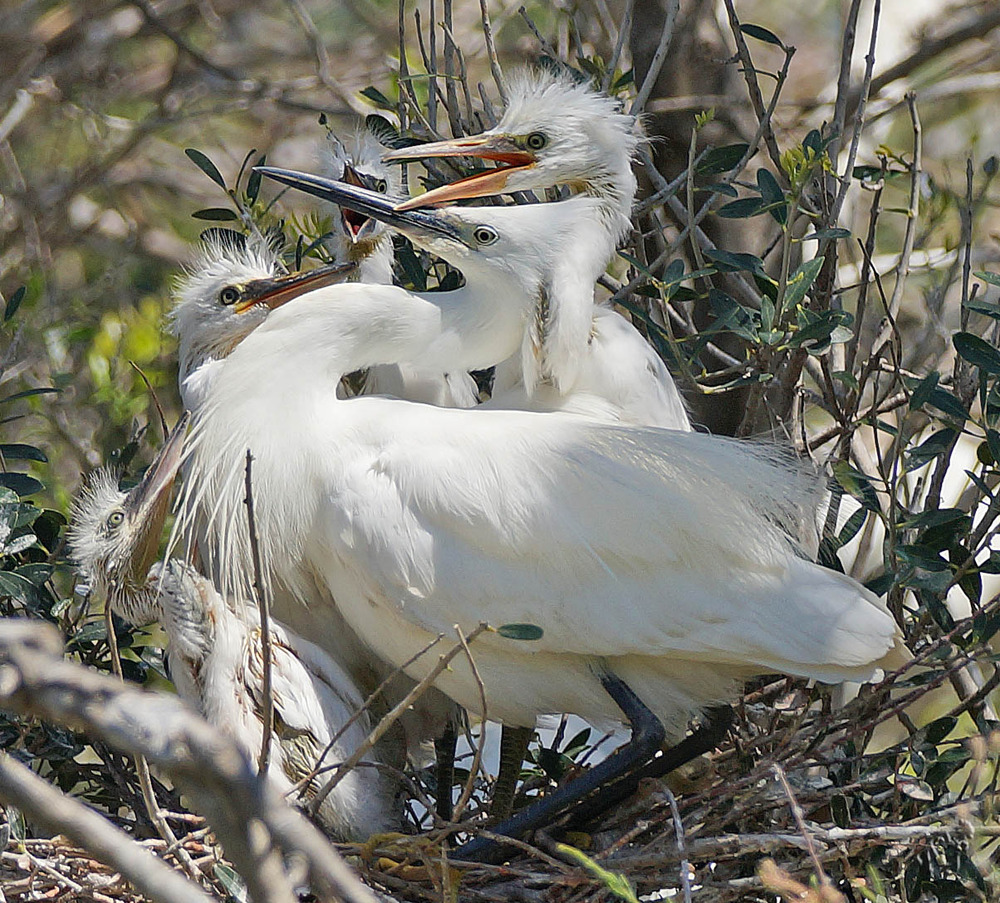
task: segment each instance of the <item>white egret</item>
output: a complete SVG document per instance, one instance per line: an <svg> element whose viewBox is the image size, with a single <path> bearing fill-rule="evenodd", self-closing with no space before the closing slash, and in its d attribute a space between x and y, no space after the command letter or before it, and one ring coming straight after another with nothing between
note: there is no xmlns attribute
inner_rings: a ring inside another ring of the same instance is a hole
<svg viewBox="0 0 1000 903"><path fill-rule="evenodd" d="M763 447L688 432L601 424L572 414L440 408L376 396L339 400L334 392L342 374L375 364L437 361L443 352L482 346L480 312L464 319L447 295L471 297L470 289L420 296L387 286L340 285L319 289L275 310L226 358L194 423L180 529L199 527L222 588L246 588L252 554L242 509L244 450L255 455L258 535L269 581L295 587L305 573L318 578L348 624L385 660L401 666L441 632L470 631L479 623L532 625L532 642L489 633L474 644L490 717L528 727L539 714L573 712L591 720L632 722L635 745L587 772L586 790L653 756L667 731L676 736L702 708L729 699L744 678L771 670L826 681L863 679L903 654L898 629L884 605L857 582L801 558L790 535L814 500L813 481ZM563 204L399 213L399 224L416 223L466 247L469 271L492 257L526 283L541 284L548 257L561 249L536 239L551 235L552 208L594 201L582 195ZM479 709L479 685L467 663L455 661L435 684L466 708ZM524 831L541 823L576 794L558 790L541 810L531 805L503 830ZM414 679L426 675L434 663L419 658L405 669Z"/></svg>
<svg viewBox="0 0 1000 903"><path fill-rule="evenodd" d="M575 253L582 235L598 215L602 201L584 194L552 204L505 207L442 208L424 211L400 211L379 194L318 176L272 167L259 168L271 178L381 220L462 271L465 278L466 347L455 351L462 363L476 369L503 362L497 355L506 348L516 347L527 373L543 370L545 319L556 290L568 299L573 292L560 280L565 254ZM496 407L546 411L563 410L603 420L684 430L692 429L681 398L665 366L647 342L625 319L609 309L594 306L591 278L586 299L572 298L574 305L588 309L589 337L577 350L576 375L572 384L536 383L529 393L527 380L501 378L492 403ZM517 335L486 332L495 328L500 308L515 316L504 318L505 327L516 326ZM503 243L486 254L479 252L503 237Z"/></svg>
<svg viewBox="0 0 1000 903"><path fill-rule="evenodd" d="M178 694L221 730L233 737L253 760L260 754L263 736L263 666L259 616L255 605L223 598L209 581L189 564L176 560L154 563L174 480L179 467L187 421L186 416L176 427L141 481L128 492L120 490L115 469L99 469L75 504L70 539L72 555L80 571L105 598L112 611L134 624L148 624L160 619L168 637L170 669ZM296 785L308 778L321 759L326 767L345 759L368 735L369 721L363 712L322 755L335 735L363 705L363 698L348 674L320 649L275 621L271 623L273 727L268 777L284 794L296 791L295 801L307 805L324 781L315 777L299 790ZM344 778L318 807L318 821L334 838L361 841L375 833L398 829L402 821L395 782L385 776L372 754Z"/></svg>
<svg viewBox="0 0 1000 903"><path fill-rule="evenodd" d="M360 394L385 394L408 400L453 407L469 407L479 402L478 389L474 379L465 371L446 372L418 366L382 365L369 369ZM349 281L376 284L393 284L393 248L391 232L378 220L335 204L331 245L335 262L358 264ZM385 150L367 129L358 135L351 152L333 133L329 134L329 150L323 156L323 167L332 178L394 198L399 198L402 190L399 170L382 163L381 155Z"/></svg>
<svg viewBox="0 0 1000 903"><path fill-rule="evenodd" d="M400 205L399 210L494 194L546 189L562 184L597 200L593 216L579 224L577 239L555 266L542 316L540 353L500 369L499 385L513 390L513 406L519 381L529 397L542 382L544 396L533 408L552 407L552 398L582 392L611 400L624 422L690 430L688 417L675 384L658 356L631 324L609 308L594 305L594 283L613 257L618 242L628 233L637 183L630 164L642 135L634 118L623 112L618 101L564 75L526 70L512 76L508 89L508 105L498 125L482 134L399 149L385 154L384 161L402 162L435 157L468 156L497 162L499 166L431 190Z"/></svg>

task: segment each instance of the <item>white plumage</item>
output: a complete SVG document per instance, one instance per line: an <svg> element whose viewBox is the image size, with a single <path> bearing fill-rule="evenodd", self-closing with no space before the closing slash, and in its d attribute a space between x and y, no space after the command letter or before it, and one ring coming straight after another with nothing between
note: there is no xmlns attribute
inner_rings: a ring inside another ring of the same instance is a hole
<svg viewBox="0 0 1000 903"><path fill-rule="evenodd" d="M399 665L432 637L458 623L467 633L479 622L536 624L544 630L539 642L526 643L491 635L476 644L475 657L486 685L490 715L512 724L532 725L537 714L562 711L615 721L620 715L592 671L596 663L605 663L675 730L698 708L726 697L739 679L772 670L830 681L867 678L898 645L898 630L884 606L858 583L800 558L788 537L812 501L812 480L800 480L796 468L753 445L675 431L604 426L564 414L440 409L381 398L336 399L332 390L343 373L383 361L423 359L438 340L439 314L422 298L355 285L318 290L277 311L230 355L215 385L213 402L196 419L190 463L193 480L184 500L185 523L203 517L211 553L230 585L245 580L248 544L241 520L240 457L250 447L257 461L259 535L275 578L292 584L301 570L318 573L346 620L385 659ZM458 663L437 685L466 707L478 707L477 687L467 667ZM432 664L420 661L407 672L419 678Z"/></svg>
<svg viewBox="0 0 1000 903"><path fill-rule="evenodd" d="M100 469L75 504L70 539L71 551L83 576L103 595L114 612L136 625L161 621L168 638L171 674L179 694L209 721L237 741L252 760L260 754L263 736L263 663L259 617L255 605L224 600L212 584L189 564L174 560L153 564L187 426L186 417L176 428L141 482L128 492L120 491L115 471ZM322 650L298 636L279 622L271 622L272 684L275 717L268 776L281 792L289 792L313 771L334 735L362 708L363 698L349 675ZM364 763L344 777L322 803L316 816L323 827L339 840L364 840L373 833L399 829L402 810L396 799L396 782L377 769L378 758L370 754ZM321 764L334 765L346 758L366 737L371 723L363 712L328 751ZM308 804L325 781L321 776L306 783L293 800Z"/></svg>
<svg viewBox="0 0 1000 903"><path fill-rule="evenodd" d="M687 430L692 428L679 393L663 362L633 325L608 307L594 306L594 284L614 255L617 243L631 229L630 218L637 183L630 164L642 135L634 118L622 112L617 101L567 77L545 72L516 72L508 87L508 106L496 127L478 135L393 151L384 157L389 162L440 156L471 156L498 161L498 167L420 195L398 208L403 210L420 205L505 192L538 191L562 184L585 194L596 202L590 215L579 220L575 237L554 263L534 344L526 343L520 357L500 365L493 397L503 406L541 410L568 409L635 424Z"/></svg>

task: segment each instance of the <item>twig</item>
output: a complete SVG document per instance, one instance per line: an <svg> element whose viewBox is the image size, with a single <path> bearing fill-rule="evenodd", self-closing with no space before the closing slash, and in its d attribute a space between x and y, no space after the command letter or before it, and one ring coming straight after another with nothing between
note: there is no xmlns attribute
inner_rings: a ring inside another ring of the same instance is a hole
<svg viewBox="0 0 1000 903"><path fill-rule="evenodd" d="M147 761L141 754L133 758L144 805L148 816L158 834L169 847L174 848L175 856L187 873L196 881L202 879L202 873L179 843L177 838L161 810L157 801L151 775ZM107 640L113 673L119 681L124 681L123 673L111 608L105 603L104 617Z"/></svg>
<svg viewBox="0 0 1000 903"><path fill-rule="evenodd" d="M262 721L262 738L261 749L257 760L258 772L262 776L267 774L274 723L274 705L272 683L272 640L270 628L269 583L265 583L263 579L258 540L256 532L252 486L252 454L248 447L245 459L245 503L247 510L248 528L254 575L254 587L260 620L262 667L262 692L263 698Z"/></svg>
<svg viewBox="0 0 1000 903"><path fill-rule="evenodd" d="M668 786L664 785L663 791L667 798L669 803L674 826L677 849L680 860L679 874L685 903L692 903L692 892L689 860L686 855L685 831L675 796Z"/></svg>
<svg viewBox="0 0 1000 903"><path fill-rule="evenodd" d="M779 173L783 172L781 165L780 152L769 120L766 115L762 95L757 78L757 71L754 65L732 0L724 0L731 29L747 85L752 106L759 121L764 124L763 139L773 164ZM793 53L795 48L788 48L783 46L787 55L790 49Z"/></svg>
<svg viewBox="0 0 1000 903"><path fill-rule="evenodd" d="M146 375L138 365L133 361L129 359L129 363L132 367L139 375L146 387L151 397L158 415L162 432L162 436L165 441L170 432L164 412L156 393Z"/></svg>
<svg viewBox="0 0 1000 903"><path fill-rule="evenodd" d="M637 116L641 114L658 78L670 46L680 5L680 0L668 0L663 28L658 45L630 111L632 116Z"/></svg>
<svg viewBox="0 0 1000 903"><path fill-rule="evenodd" d="M619 21L618 32L613 53L607 65L606 71L601 86L601 90L606 93L610 90L615 71L621 58L625 40L630 31L634 8L635 0L626 0L624 10Z"/></svg>
<svg viewBox="0 0 1000 903"><path fill-rule="evenodd" d="M497 88L502 102L506 106L508 99L505 82L500 67L492 31L488 9L488 0L480 0L480 11L486 49L488 57L492 76Z"/></svg>
<svg viewBox="0 0 1000 903"><path fill-rule="evenodd" d="M840 186L829 216L829 223L834 226L839 218L848 189L852 181L854 164L856 160L861 136L865 123L865 111L871 90L872 76L875 63L875 53L882 0L874 0L872 27L868 52L865 58L866 66L858 102L854 116L854 126L851 143L843 175L841 177ZM827 242L823 242L819 254L823 252ZM840 105L840 96L838 92L838 110Z"/></svg>
<svg viewBox="0 0 1000 903"><path fill-rule="evenodd" d="M317 793L310 805L310 812L315 812L333 789L337 786L344 776L361 761L362 757L368 753L389 728L426 690L445 669L458 653L462 651L464 643L459 642L450 651L442 655L437 665L388 713L380 721L361 745L343 762L339 766L330 779ZM489 629L487 624L482 623L471 632L466 641L470 643L485 630Z"/></svg>
<svg viewBox="0 0 1000 903"><path fill-rule="evenodd" d="M474 789L476 776L479 772L482 759L482 742L475 745L472 762L469 771L469 775L462 793L454 808L451 821L460 821L465 808L469 801ZM480 711L481 723L484 730L488 719L486 694L485 687L467 642L458 624L454 628L467 659L476 684L480 700Z"/></svg>
<svg viewBox="0 0 1000 903"><path fill-rule="evenodd" d="M53 832L63 834L97 859L121 874L140 892L162 903L210 903L213 899L199 887L187 880L92 809L61 792L5 752L0 752L0 797L26 814L29 818Z"/></svg>
<svg viewBox="0 0 1000 903"><path fill-rule="evenodd" d="M785 793L796 824L805 842L806 848L812 861L817 878L822 886L828 886L832 884L819 859L811 835L806 826L804 814L794 794L783 769L780 764L775 763L772 768Z"/></svg>

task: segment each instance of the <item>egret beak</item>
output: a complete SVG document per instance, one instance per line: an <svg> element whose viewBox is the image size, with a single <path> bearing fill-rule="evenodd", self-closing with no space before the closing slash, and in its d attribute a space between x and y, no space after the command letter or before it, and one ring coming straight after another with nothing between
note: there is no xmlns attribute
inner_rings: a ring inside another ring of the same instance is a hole
<svg viewBox="0 0 1000 903"><path fill-rule="evenodd" d="M235 313L242 313L259 304L264 304L272 310L309 291L343 281L357 269L357 263L350 262L345 264L328 264L308 271L250 281L242 287L240 299L232 306Z"/></svg>
<svg viewBox="0 0 1000 903"><path fill-rule="evenodd" d="M419 242L419 238L428 236L439 237L455 241L460 239L454 227L435 210L400 210L391 199L382 194L340 181L314 175L272 167L254 167L262 174L281 183L321 198L370 218L378 220L408 236L412 236Z"/></svg>
<svg viewBox="0 0 1000 903"><path fill-rule="evenodd" d="M357 241L362 231L370 221L370 217L358 213L345 207L341 207L342 224L346 233L353 241ZM357 187L368 188L362 175L349 163L345 162L341 180L346 183Z"/></svg>
<svg viewBox="0 0 1000 903"><path fill-rule="evenodd" d="M141 480L127 495L124 507L129 521L135 525L134 552L131 558L133 576L137 585L144 581L149 568L156 558L163 526L168 511L172 487L180 466L183 447L190 416L186 411L179 420Z"/></svg>
<svg viewBox="0 0 1000 903"><path fill-rule="evenodd" d="M434 189L400 204L397 209L403 211L417 207L503 193L508 179L514 171L531 167L537 163L536 155L517 144L507 136L486 134L412 146L392 151L383 156L383 162L408 162L434 157L447 157L466 156L504 164L494 169L486 170Z"/></svg>

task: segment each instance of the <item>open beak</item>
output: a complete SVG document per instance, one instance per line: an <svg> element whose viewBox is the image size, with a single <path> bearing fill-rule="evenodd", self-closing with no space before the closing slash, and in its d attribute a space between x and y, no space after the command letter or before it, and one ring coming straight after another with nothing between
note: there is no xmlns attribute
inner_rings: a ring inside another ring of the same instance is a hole
<svg viewBox="0 0 1000 903"><path fill-rule="evenodd" d="M357 241L363 229L370 221L370 217L356 212L346 207L340 207L342 223L347 234L353 241ZM361 174L349 163L345 162L341 181L354 186L363 188L367 187Z"/></svg>
<svg viewBox="0 0 1000 903"><path fill-rule="evenodd" d="M240 300L233 305L233 310L237 313L242 313L259 304L264 304L272 310L305 293L332 284L342 282L357 269L357 263L350 262L345 264L328 264L308 271L254 280L245 284L242 288Z"/></svg>
<svg viewBox="0 0 1000 903"><path fill-rule="evenodd" d="M515 171L536 165L537 158L532 152L521 147L506 136L486 134L412 146L392 151L383 156L383 162L409 162L434 157L449 157L466 156L495 162L501 165L434 189L400 204L397 209L403 211L416 207L504 193L509 176Z"/></svg>
<svg viewBox="0 0 1000 903"><path fill-rule="evenodd" d="M171 491L180 466L185 438L190 416L186 411L177 423L142 479L128 494L125 504L129 519L137 524L136 533L135 552L132 557L132 565L136 582L142 583L157 554L163 527L169 507Z"/></svg>
<svg viewBox="0 0 1000 903"><path fill-rule="evenodd" d="M453 240L458 238L454 227L434 210L403 210L383 194L357 186L319 176L273 167L255 167L255 171L281 183L321 198L365 216L382 222L419 242L421 237L441 237Z"/></svg>

